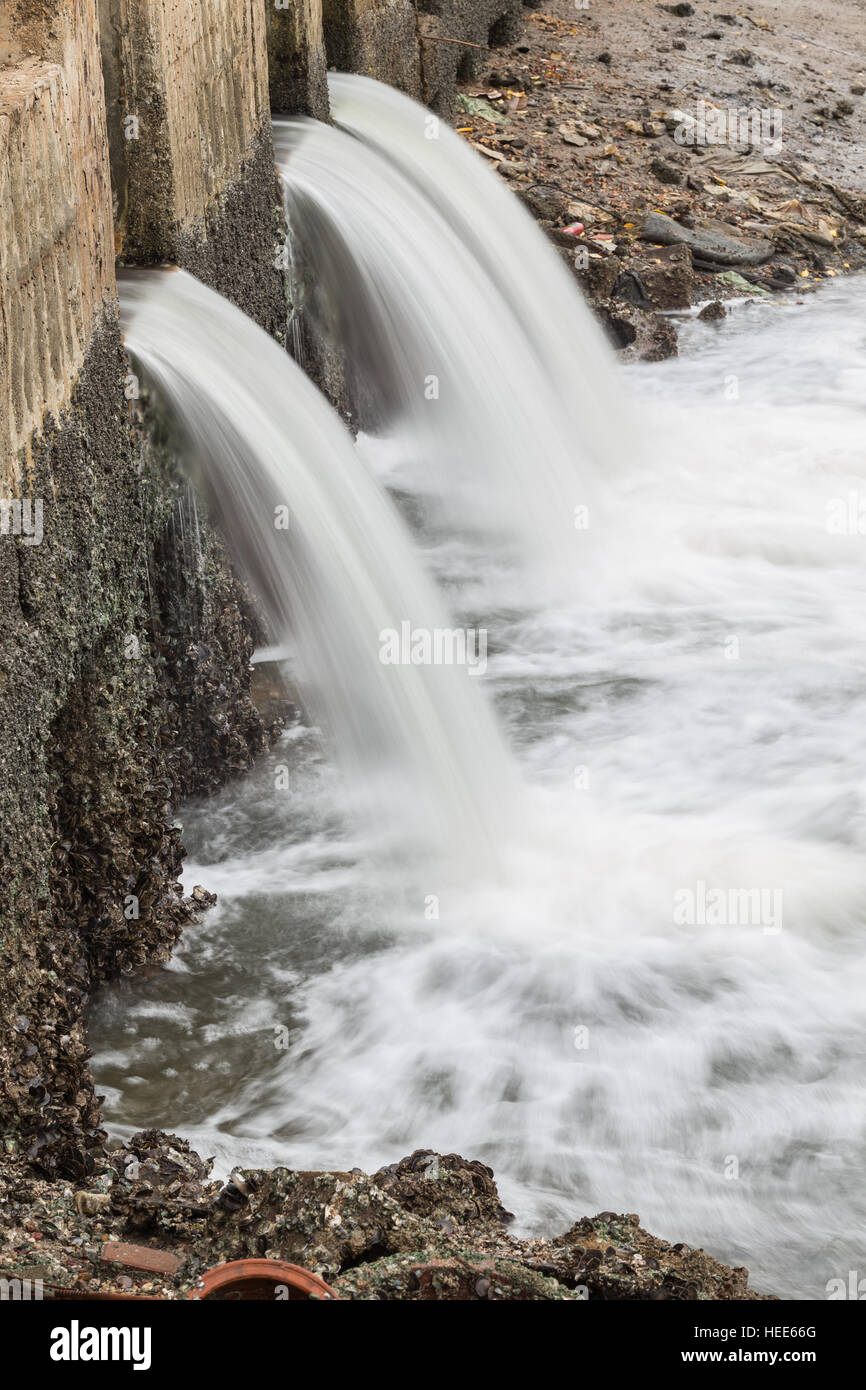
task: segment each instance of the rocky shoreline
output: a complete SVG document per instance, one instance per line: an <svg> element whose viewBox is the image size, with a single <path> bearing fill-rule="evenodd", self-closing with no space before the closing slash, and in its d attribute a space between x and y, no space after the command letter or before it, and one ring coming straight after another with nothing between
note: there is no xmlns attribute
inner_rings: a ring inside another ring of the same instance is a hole
<svg viewBox="0 0 866 1390"><path fill-rule="evenodd" d="M529 16L519 42L494 52L461 87L457 123L462 133L522 198L574 271L614 344L627 360L659 360L677 353L676 316L703 304L710 319L725 317L724 300L800 297L828 279L866 269L866 54L862 50L862 12L852 0L834 6L834 44L811 38L814 16L804 5L765 0L726 13L718 0L682 4L624 3L608 0L576 7L571 0L553 0Z"/></svg>
<svg viewBox="0 0 866 1390"><path fill-rule="evenodd" d="M180 1138L151 1130L114 1149L85 1185L41 1179L14 1163L0 1161L0 1278L42 1281L43 1297L68 1299L122 1295L170 1300L192 1297L205 1271L224 1261L254 1257L284 1259L321 1275L339 1299L374 1301L480 1300L497 1301L719 1301L767 1299L749 1287L746 1268L728 1268L701 1250L657 1239L641 1228L638 1215L608 1212L578 1219L570 1229L553 1239L518 1239L507 1233L511 1215L503 1209L491 1170L479 1162L421 1150L371 1175L352 1172L235 1171L225 1184L209 1180L209 1166Z"/></svg>

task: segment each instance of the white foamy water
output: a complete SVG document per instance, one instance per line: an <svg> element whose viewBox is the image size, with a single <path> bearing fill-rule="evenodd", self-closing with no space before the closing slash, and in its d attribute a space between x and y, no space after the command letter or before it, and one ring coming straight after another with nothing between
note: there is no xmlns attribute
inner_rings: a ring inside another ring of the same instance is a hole
<svg viewBox="0 0 866 1390"><path fill-rule="evenodd" d="M382 476L425 508L426 520L448 533L473 529L492 543L498 563L517 563L520 585L584 585L606 559L594 544L597 530L576 528L576 512L590 512L597 527L609 479L634 447L611 349L556 251L547 242L526 210L457 135L415 102L371 80L334 75L331 85L338 130L307 118L276 120L273 129L289 224L308 285L302 309L316 336L342 344L356 417L380 445L368 455Z"/></svg>
<svg viewBox="0 0 866 1390"><path fill-rule="evenodd" d="M121 1134L154 1124L183 1133L227 1171L234 1163L372 1169L421 1145L489 1162L520 1228L556 1232L587 1211L638 1211L647 1228L749 1266L756 1287L795 1297L823 1298L827 1281L863 1267L866 851L866 658L863 653L866 526L866 283L832 285L804 304L743 305L721 326L688 325L680 360L615 375L583 312L571 319L572 285L530 222L454 137L428 142L416 106L360 79L332 82L339 133L298 125L283 158L297 225L312 241L322 304L350 295L349 369L363 376L364 437L354 446L313 390L243 317L178 276L137 281L126 315L130 344L208 458L238 550L267 592L325 732L297 725L249 777L185 814L189 885L199 880L221 896L203 926L189 930L170 969L102 992L90 1031L110 1126ZM459 619L489 632L488 673L441 687L421 667L370 667L371 635L423 610L428 627L448 621L437 587ZM412 392L432 350L456 414L428 420ZM292 505L298 543L288 562L260 538L262 517L283 499ZM589 532L551 535L592 494ZM521 776L515 776L486 705L492 697ZM384 350L368 370L357 316ZM395 484L415 546L376 479ZM548 526L557 564L538 554Z"/></svg>
<svg viewBox="0 0 866 1390"><path fill-rule="evenodd" d="M347 429L300 369L261 328L221 297L183 271L127 273L120 283L125 344L184 434L193 467L238 561L264 602L276 641L291 641L296 654L295 675L316 718L322 721L345 776L343 796L358 816L373 817L380 837L398 854L418 840L473 868L479 860L495 861L505 813L515 804L509 760L477 681L479 639L466 640L469 660L426 664L382 661L392 645L382 634L396 634L397 656L413 653L401 633L452 633L452 621L415 553L409 533L384 490L360 462ZM487 769L483 780L469 774L478 757Z"/></svg>
<svg viewBox="0 0 866 1390"><path fill-rule="evenodd" d="M370 840L344 822L336 777L312 733L297 728L251 777L187 816L195 857L186 874L220 893L220 907L186 937L171 970L104 994L92 1024L97 1076L109 1093L108 1120L120 1130L158 1122L187 1134L226 1169L238 1161L372 1168L422 1145L489 1161L522 1228L552 1231L595 1209L637 1210L648 1228L750 1266L755 1286L796 1297L823 1298L827 1280L863 1266L866 845L866 662L863 650L864 536L828 532L834 501L863 490L866 285L832 286L802 307L744 308L721 329L693 326L688 357L628 373L655 440L652 467L623 473L612 548L629 554L604 606L497 610L496 582L472 581L472 609L485 611L497 649L488 677L525 772L526 833L508 848L509 878L451 885L442 869L387 875ZM782 917L713 926L675 922L675 894L703 883L708 890L758 888L781 892ZM274 764L292 764L291 790L274 789ZM736 374L740 399L725 399ZM449 549L430 562L448 569Z"/></svg>

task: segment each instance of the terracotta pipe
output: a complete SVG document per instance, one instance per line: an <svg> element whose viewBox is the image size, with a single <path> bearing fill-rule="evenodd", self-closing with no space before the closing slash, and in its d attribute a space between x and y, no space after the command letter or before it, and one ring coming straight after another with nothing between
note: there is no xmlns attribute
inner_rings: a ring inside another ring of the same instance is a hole
<svg viewBox="0 0 866 1390"><path fill-rule="evenodd" d="M194 1300L274 1300L278 1298L277 1290L287 1290L287 1299L307 1299L334 1300L339 1297L319 1276L297 1265L278 1260L262 1258L252 1258L225 1263L215 1267L202 1275L188 1297Z"/></svg>

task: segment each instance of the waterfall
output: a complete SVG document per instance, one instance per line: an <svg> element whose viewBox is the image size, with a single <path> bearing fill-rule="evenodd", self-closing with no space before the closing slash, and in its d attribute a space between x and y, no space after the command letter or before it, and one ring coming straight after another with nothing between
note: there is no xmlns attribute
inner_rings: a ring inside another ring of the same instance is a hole
<svg viewBox="0 0 866 1390"><path fill-rule="evenodd" d="M423 495L449 526L470 527L493 536L494 562L511 553L523 561L523 577L581 585L598 566L604 484L634 450L609 348L568 269L518 201L452 131L412 100L367 79L338 76L330 82L338 130L306 118L275 121L275 141L292 241L301 251L308 312L319 335L341 345L362 430L378 439L374 457L385 462L390 483Z"/></svg>
<svg viewBox="0 0 866 1390"><path fill-rule="evenodd" d="M307 322L341 346L361 434L357 443L296 365L241 313L182 273L136 272L121 288L127 344L188 443L234 551L267 604L277 640L292 640L307 702L339 752L340 783L308 726L299 724L251 773L184 817L195 876L220 894L205 931L186 933L172 970L106 991L91 1030L113 1128L177 1127L228 1172L236 1162L371 1170L423 1145L489 1162L522 1226L551 1233L589 1210L639 1211L646 1226L752 1268L754 1286L813 1299L861 1259L866 881L866 685L862 673L864 282L835 282L804 302L736 309L723 324L685 323L682 358L623 374L660 445L636 451L606 348L551 247L470 150L407 99L360 78L332 78L336 130L303 120L278 124L277 138ZM514 774L476 677L461 666L411 663L412 634L451 628L430 574L447 578L450 604L496 628L488 679L524 777ZM385 844L435 845L443 853L422 890L402 848L389 877L344 815L347 798ZM273 762L292 760L292 795L275 789ZM383 665L380 635L389 629L406 664ZM273 1026L292 1036L285 1067L274 1066ZM391 482L417 533L413 542L382 482ZM580 533L571 514L583 502L592 522ZM289 506L290 530L274 528L275 509ZM469 867L455 892L448 868Z"/></svg>
<svg viewBox="0 0 866 1390"><path fill-rule="evenodd" d="M265 603L276 638L293 644L305 699L341 754L346 796L358 813L375 815L380 835L411 840L447 853L450 864L490 864L515 804L510 766L477 679L483 667L481 634L460 635L421 566L402 520L378 482L369 474L336 413L286 353L244 314L184 272L136 271L122 277L121 306L126 346L174 419L238 562Z"/></svg>

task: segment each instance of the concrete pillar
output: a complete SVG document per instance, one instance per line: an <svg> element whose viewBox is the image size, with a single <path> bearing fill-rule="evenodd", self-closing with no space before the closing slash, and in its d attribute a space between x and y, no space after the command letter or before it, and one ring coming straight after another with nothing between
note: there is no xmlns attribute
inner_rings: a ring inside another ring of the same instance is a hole
<svg viewBox="0 0 866 1390"><path fill-rule="evenodd" d="M0 442L3 479L20 481L21 451L46 416L63 410L92 338L115 291L108 152L100 76L96 0L61 0L53 6L20 5L14 18L9 8L0 15L0 49L7 65L0 70L0 362Z"/></svg>
<svg viewBox="0 0 866 1390"><path fill-rule="evenodd" d="M420 62L414 0L323 0L323 19L328 65L340 71L358 73L376 78L415 96L420 96Z"/></svg>
<svg viewBox="0 0 866 1390"><path fill-rule="evenodd" d="M418 0L422 99L442 114L451 115L458 80L465 80L483 71L491 56L484 50L517 41L523 26L523 0Z"/></svg>
<svg viewBox="0 0 866 1390"><path fill-rule="evenodd" d="M134 264L168 260L186 268L230 298L278 336L285 332L285 308L282 277L275 265L275 242L279 225L279 199L273 165L268 77L266 6L260 0L99 0L102 23L102 47L114 194L117 253Z"/></svg>
<svg viewBox="0 0 866 1390"><path fill-rule="evenodd" d="M272 112L305 114L324 120L328 120L327 64L322 17L322 0L264 0L267 20L270 101Z"/></svg>

